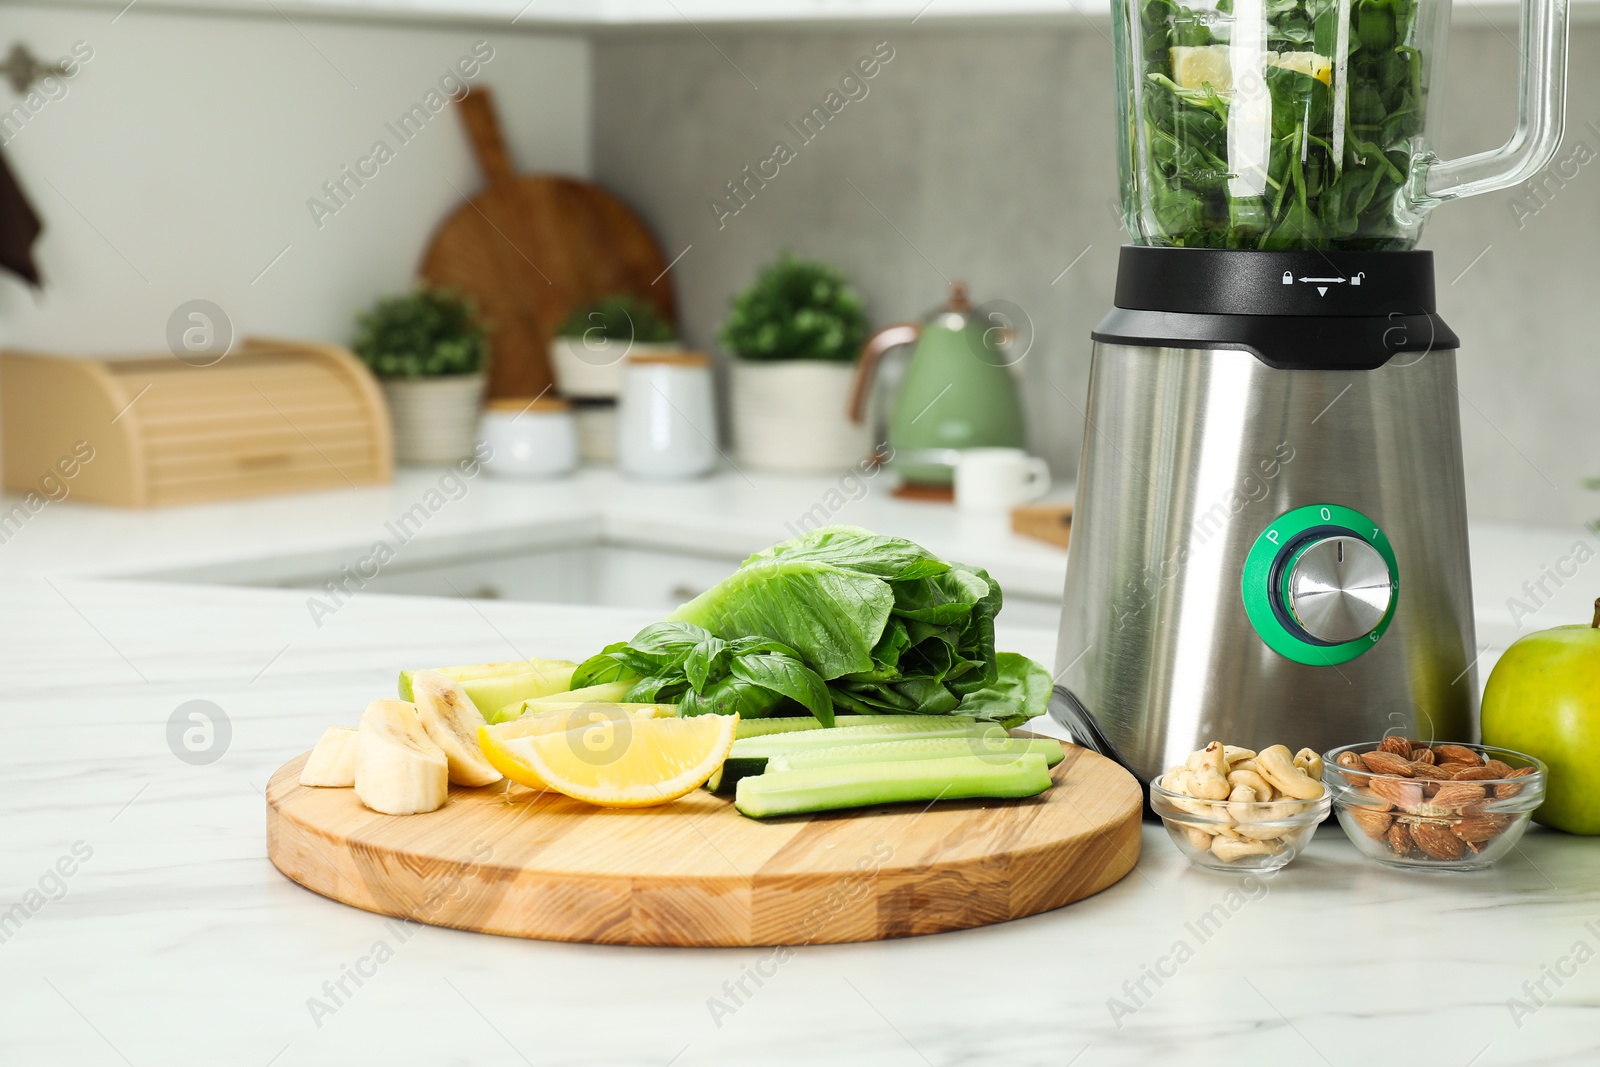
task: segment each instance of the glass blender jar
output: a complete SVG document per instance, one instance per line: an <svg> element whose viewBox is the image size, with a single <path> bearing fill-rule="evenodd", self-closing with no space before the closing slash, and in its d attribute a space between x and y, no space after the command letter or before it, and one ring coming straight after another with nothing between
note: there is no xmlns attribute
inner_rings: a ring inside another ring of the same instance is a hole
<svg viewBox="0 0 1600 1067"><path fill-rule="evenodd" d="M1443 71L1450 8L1445 0L1119 0L1114 6L1119 122L1119 172L1126 227L1137 244L1238 249L1404 250L1415 247L1426 211L1447 200L1499 189L1525 180L1547 162L1560 140L1566 51L1566 0L1524 0L1522 17L1520 113L1515 134L1499 149L1453 160L1439 160L1429 141L1431 79Z"/></svg>
<svg viewBox="0 0 1600 1067"><path fill-rule="evenodd" d="M1436 128L1430 81L1442 71L1449 10L1441 0L1115 0L1120 178L1130 244L1122 247L1113 306L1096 327L1056 662L1061 666L1050 709L1078 741L1116 759L1146 782L1213 740L1256 748L1288 741L1319 751L1392 733L1438 739L1473 738L1478 694L1454 333L1437 313L1432 253L1415 248L1426 214L1439 203L1523 182L1549 161L1561 139L1567 0L1523 0L1520 118L1503 147L1458 159L1439 159L1428 137Z"/></svg>

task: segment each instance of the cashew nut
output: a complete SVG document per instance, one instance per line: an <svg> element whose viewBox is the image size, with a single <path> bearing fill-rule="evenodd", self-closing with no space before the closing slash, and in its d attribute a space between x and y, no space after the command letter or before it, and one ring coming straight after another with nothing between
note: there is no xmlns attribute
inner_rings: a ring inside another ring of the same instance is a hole
<svg viewBox="0 0 1600 1067"><path fill-rule="evenodd" d="M1226 775L1226 766L1224 762L1224 747L1221 742L1213 741L1203 750L1190 758L1188 777L1189 795L1199 798L1218 801L1227 799L1231 791Z"/></svg>
<svg viewBox="0 0 1600 1067"><path fill-rule="evenodd" d="M1304 748L1296 752L1293 758L1294 763L1308 777L1316 781L1321 781L1324 768L1324 763L1320 755L1310 748Z"/></svg>
<svg viewBox="0 0 1600 1067"><path fill-rule="evenodd" d="M1192 848L1202 852L1206 851L1211 847L1212 835L1201 828L1190 824L1180 824L1186 839Z"/></svg>
<svg viewBox="0 0 1600 1067"><path fill-rule="evenodd" d="M1240 761L1253 758L1257 755L1255 750L1236 746L1224 746L1226 762L1230 768Z"/></svg>
<svg viewBox="0 0 1600 1067"><path fill-rule="evenodd" d="M1211 850L1217 857L1225 862L1233 862L1244 857L1256 855L1269 855L1278 851L1277 847L1267 841L1247 839L1226 834L1221 834L1211 840Z"/></svg>
<svg viewBox="0 0 1600 1067"><path fill-rule="evenodd" d="M1324 787L1320 781L1310 778L1301 768L1296 766L1287 746L1275 745L1259 752L1255 760L1260 773L1276 788L1288 796L1304 800L1316 799L1322 796Z"/></svg>
<svg viewBox="0 0 1600 1067"><path fill-rule="evenodd" d="M1233 786L1246 785L1255 791L1258 800L1271 800L1275 791L1273 787L1257 770L1246 768L1240 768L1230 772L1228 776L1229 783Z"/></svg>
<svg viewBox="0 0 1600 1067"><path fill-rule="evenodd" d="M1252 821L1254 817L1251 806L1260 800L1270 799L1270 793L1261 797L1251 785L1241 783L1233 786L1229 795L1228 814L1237 824Z"/></svg>

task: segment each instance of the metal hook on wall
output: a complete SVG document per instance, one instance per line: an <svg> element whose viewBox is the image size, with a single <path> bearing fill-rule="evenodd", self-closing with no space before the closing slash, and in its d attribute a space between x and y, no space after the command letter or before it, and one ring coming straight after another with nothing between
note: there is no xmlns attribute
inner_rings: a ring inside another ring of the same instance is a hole
<svg viewBox="0 0 1600 1067"><path fill-rule="evenodd" d="M64 63L49 64L42 61L23 43L18 42L13 45L0 66L0 74L4 75L17 94L25 94L38 81L51 74L66 77L69 73Z"/></svg>

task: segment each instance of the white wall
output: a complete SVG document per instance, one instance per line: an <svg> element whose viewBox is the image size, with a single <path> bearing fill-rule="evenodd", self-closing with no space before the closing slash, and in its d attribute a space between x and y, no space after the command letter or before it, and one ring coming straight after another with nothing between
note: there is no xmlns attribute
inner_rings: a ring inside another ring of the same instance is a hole
<svg viewBox="0 0 1600 1067"><path fill-rule="evenodd" d="M239 332L348 341L353 314L377 295L407 288L429 234L448 212L480 185L455 109L447 106L319 231L305 203L346 164L354 165L380 139L400 144L383 126L422 99L449 66L485 39L495 52L476 80L494 88L517 169L590 173L590 53L587 41L478 27L402 27L298 18L216 17L113 11L7 5L3 46L19 40L52 60L84 40L94 53L61 94L24 123L5 127L3 152L47 227L35 253L47 282L38 297L10 277L0 283L0 344L77 353L164 351L166 319L181 302L203 297L223 307ZM0 112L19 99L0 82Z"/></svg>

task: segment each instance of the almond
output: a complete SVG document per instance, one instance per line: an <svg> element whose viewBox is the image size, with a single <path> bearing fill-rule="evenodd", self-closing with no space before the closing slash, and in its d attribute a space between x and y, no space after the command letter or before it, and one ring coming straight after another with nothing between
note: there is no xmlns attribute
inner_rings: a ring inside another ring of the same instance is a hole
<svg viewBox="0 0 1600 1067"><path fill-rule="evenodd" d="M1445 808L1457 808L1484 799L1486 795L1485 787L1472 782L1449 782L1440 786L1433 798L1434 803Z"/></svg>
<svg viewBox="0 0 1600 1067"><path fill-rule="evenodd" d="M1395 821L1386 834L1386 842L1391 852L1399 856L1404 856L1410 853L1413 844L1410 832L1406 825Z"/></svg>
<svg viewBox="0 0 1600 1067"><path fill-rule="evenodd" d="M1431 858L1446 861L1459 859L1465 851L1464 840L1459 837L1446 825L1431 821L1418 823L1412 826L1410 831L1412 840L1418 848Z"/></svg>
<svg viewBox="0 0 1600 1067"><path fill-rule="evenodd" d="M1351 809L1360 806L1379 811L1391 811L1394 807L1393 802L1387 798L1372 791L1369 783L1367 788L1359 787L1351 791L1356 798L1350 805Z"/></svg>
<svg viewBox="0 0 1600 1067"><path fill-rule="evenodd" d="M1497 759L1489 759L1485 764L1486 767L1495 771L1498 778L1508 778L1513 776L1511 767L1507 764Z"/></svg>
<svg viewBox="0 0 1600 1067"><path fill-rule="evenodd" d="M1392 778L1373 778L1366 784L1369 790L1402 810L1409 810L1421 804L1423 797L1422 784L1413 781L1399 780Z"/></svg>
<svg viewBox="0 0 1600 1067"><path fill-rule="evenodd" d="M1370 837L1377 840L1384 840L1393 821L1393 816L1386 811L1354 805L1345 808L1352 820Z"/></svg>
<svg viewBox="0 0 1600 1067"><path fill-rule="evenodd" d="M1430 749L1426 747L1416 747L1411 750L1409 758L1416 764L1424 764L1431 765L1436 763L1437 759L1435 753Z"/></svg>
<svg viewBox="0 0 1600 1067"><path fill-rule="evenodd" d="M1377 747L1377 751L1397 755L1410 760L1413 744L1408 740L1402 737L1390 736L1384 738Z"/></svg>
<svg viewBox="0 0 1600 1067"><path fill-rule="evenodd" d="M1506 799L1518 795L1523 787L1513 782L1503 782L1495 786L1495 795L1497 799ZM1514 770L1504 777L1511 778L1523 777L1533 773L1535 768L1527 767Z"/></svg>
<svg viewBox="0 0 1600 1067"><path fill-rule="evenodd" d="M1453 744L1440 744L1433 747L1440 762L1457 762L1464 763L1474 766L1480 766L1485 762L1483 757L1475 751L1464 746Z"/></svg>
<svg viewBox="0 0 1600 1067"><path fill-rule="evenodd" d="M1345 751L1338 756L1336 762L1338 766L1349 769L1363 769L1361 757L1353 751ZM1365 775L1346 774L1342 775L1351 786L1359 786L1364 783Z"/></svg>
<svg viewBox="0 0 1600 1067"><path fill-rule="evenodd" d="M1454 780L1460 781L1492 780L1503 776L1498 774L1490 767L1478 765L1458 771L1453 776Z"/></svg>
<svg viewBox="0 0 1600 1067"><path fill-rule="evenodd" d="M1452 777L1454 777L1465 772L1480 769L1477 765L1472 765L1454 762L1445 762L1437 764L1439 769L1446 772Z"/></svg>
<svg viewBox="0 0 1600 1067"><path fill-rule="evenodd" d="M1413 763L1411 768L1414 776L1419 779L1429 779L1437 781L1448 780L1452 777L1450 773L1435 765L1424 763Z"/></svg>
<svg viewBox="0 0 1600 1067"><path fill-rule="evenodd" d="M1364 768L1374 773L1409 778L1414 776L1414 770L1409 760L1394 753L1380 750L1363 754L1361 758Z"/></svg>
<svg viewBox="0 0 1600 1067"><path fill-rule="evenodd" d="M1452 832L1464 842L1474 845L1483 844L1500 834L1510 823L1510 816L1496 814L1482 814L1455 820L1451 827Z"/></svg>

